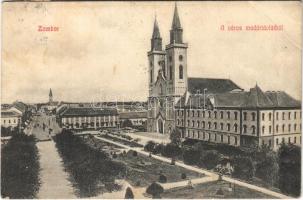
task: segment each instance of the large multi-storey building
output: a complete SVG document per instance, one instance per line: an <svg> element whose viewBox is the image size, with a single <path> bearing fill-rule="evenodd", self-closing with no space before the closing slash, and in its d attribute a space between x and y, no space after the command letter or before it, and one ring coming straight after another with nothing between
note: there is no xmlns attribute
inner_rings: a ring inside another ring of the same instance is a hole
<svg viewBox="0 0 303 200"><path fill-rule="evenodd" d="M159 29L157 20L155 19L153 32L151 42L151 49L148 53L149 67L149 88L147 129L149 132L170 133L174 128L178 128L181 132L183 138L191 138L218 143L225 143L231 145L238 146L267 145L276 150L282 142L288 143L301 144L301 103L282 91L272 92L263 92L257 85L249 91L245 91L231 80L227 79L191 78L187 76L187 50L188 44L183 42L182 35L183 33L176 5L170 35L170 42L163 51L162 47L162 40Z"/></svg>

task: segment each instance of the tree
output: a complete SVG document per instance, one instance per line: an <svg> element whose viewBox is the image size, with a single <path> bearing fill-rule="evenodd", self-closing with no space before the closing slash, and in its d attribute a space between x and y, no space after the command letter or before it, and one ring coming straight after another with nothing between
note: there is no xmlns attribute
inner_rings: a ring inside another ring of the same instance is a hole
<svg viewBox="0 0 303 200"><path fill-rule="evenodd" d="M233 176L242 179L248 180L254 177L255 173L255 167L252 159L249 157L248 157L239 156L234 159L234 169Z"/></svg>
<svg viewBox="0 0 303 200"><path fill-rule="evenodd" d="M221 160L223 156L218 151L214 150L209 150L207 151L202 151L201 154L198 165L206 167L207 169L211 169L217 166Z"/></svg>
<svg viewBox="0 0 303 200"><path fill-rule="evenodd" d="M134 195L130 187L127 187L125 195L125 199L134 199Z"/></svg>
<svg viewBox="0 0 303 200"><path fill-rule="evenodd" d="M163 187L159 184L155 182L154 182L146 189L146 193L152 195L152 198L160 198L161 193L165 192L164 191Z"/></svg>
<svg viewBox="0 0 303 200"><path fill-rule="evenodd" d="M180 129L175 128L177 129L173 129L170 135L170 137L171 143L179 146L181 143L181 134L179 130Z"/></svg>
<svg viewBox="0 0 303 200"><path fill-rule="evenodd" d="M277 183L278 179L279 166L278 161L277 153L274 152L270 150L266 147L264 147L260 149L261 150L257 153L256 160L256 177L258 177L262 179L266 182L273 186L274 185Z"/></svg>
<svg viewBox="0 0 303 200"><path fill-rule="evenodd" d="M121 127L128 127L132 128L133 126L132 122L130 121L132 120L127 119L123 121Z"/></svg>
<svg viewBox="0 0 303 200"><path fill-rule="evenodd" d="M156 143L152 141L148 141L146 145L144 146L144 150L150 152L152 152L154 150Z"/></svg>
<svg viewBox="0 0 303 200"><path fill-rule="evenodd" d="M166 183L167 181L167 177L165 175L161 174L160 174L159 178L159 182L162 183Z"/></svg>
<svg viewBox="0 0 303 200"><path fill-rule="evenodd" d="M167 157L174 158L182 154L182 151L180 147L175 144L171 143L168 144L163 147L161 154L162 152L162 155Z"/></svg>
<svg viewBox="0 0 303 200"><path fill-rule="evenodd" d="M288 145L282 144L278 152L279 166L279 187L282 192L285 193L298 197L300 196L301 184L301 148L294 145Z"/></svg>
<svg viewBox="0 0 303 200"><path fill-rule="evenodd" d="M200 152L197 150L191 147L186 149L185 149L183 153L183 160L185 164L193 165L197 164L198 159L199 161L200 156Z"/></svg>

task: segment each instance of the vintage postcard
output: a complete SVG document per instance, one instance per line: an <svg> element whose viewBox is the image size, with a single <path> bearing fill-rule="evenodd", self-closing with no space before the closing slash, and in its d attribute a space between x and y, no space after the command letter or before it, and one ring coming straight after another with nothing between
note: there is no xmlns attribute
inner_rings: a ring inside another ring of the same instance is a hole
<svg viewBox="0 0 303 200"><path fill-rule="evenodd" d="M86 198L109 199L149 199L153 198L174 199L278 199L301 198L301 153L302 113L301 109L302 5L300 1L74 1L26 2L2 1L1 118L1 197L15 199L69 199Z"/></svg>

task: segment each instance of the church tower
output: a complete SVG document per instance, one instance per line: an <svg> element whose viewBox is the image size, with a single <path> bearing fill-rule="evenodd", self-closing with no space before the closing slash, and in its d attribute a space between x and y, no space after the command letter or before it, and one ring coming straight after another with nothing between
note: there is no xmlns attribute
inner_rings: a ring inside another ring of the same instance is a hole
<svg viewBox="0 0 303 200"><path fill-rule="evenodd" d="M183 43L183 29L182 29L179 17L177 5L175 4L174 14L171 27L170 34L170 43L166 46L167 60L167 78L168 84L167 89L169 94L178 96L182 95L186 92L187 88L187 50L188 46L187 43Z"/></svg>
<svg viewBox="0 0 303 200"><path fill-rule="evenodd" d="M154 89L155 83L160 69L161 71L165 77L165 51L163 51L162 46L162 40L157 20L155 17L153 32L151 40L151 49L148 53L149 69L149 96L154 96Z"/></svg>
<svg viewBox="0 0 303 200"><path fill-rule="evenodd" d="M53 101L53 96L51 88L50 87L49 96L49 103L52 103Z"/></svg>

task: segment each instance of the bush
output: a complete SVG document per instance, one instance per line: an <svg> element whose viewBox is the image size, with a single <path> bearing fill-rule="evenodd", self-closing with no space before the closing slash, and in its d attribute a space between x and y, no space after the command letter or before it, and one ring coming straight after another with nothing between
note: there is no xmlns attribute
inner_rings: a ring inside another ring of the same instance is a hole
<svg viewBox="0 0 303 200"><path fill-rule="evenodd" d="M159 154L163 151L164 145L162 144L157 144L152 152L154 154Z"/></svg>
<svg viewBox="0 0 303 200"><path fill-rule="evenodd" d="M125 199L134 199L134 195L130 187L127 187L125 195Z"/></svg>
<svg viewBox="0 0 303 200"><path fill-rule="evenodd" d="M181 175L181 179L186 179L187 177L185 173L182 173Z"/></svg>
<svg viewBox="0 0 303 200"><path fill-rule="evenodd" d="M137 151L133 151L132 155L135 157L138 155Z"/></svg>
<svg viewBox="0 0 303 200"><path fill-rule="evenodd" d="M156 145L156 143L152 141L148 141L146 145L144 146L144 150L150 152L152 152L154 149Z"/></svg>
<svg viewBox="0 0 303 200"><path fill-rule="evenodd" d="M162 183L166 183L167 181L167 177L165 175L161 174L160 174L159 178L159 182Z"/></svg>
<svg viewBox="0 0 303 200"><path fill-rule="evenodd" d="M176 157L182 154L182 151L180 147L174 144L170 143L168 144L164 146L163 146L161 154L166 157L170 157L171 158Z"/></svg>
<svg viewBox="0 0 303 200"><path fill-rule="evenodd" d="M161 193L165 192L164 191L163 187L159 184L154 182L146 189L146 193L152 195L153 198L160 198Z"/></svg>
<svg viewBox="0 0 303 200"><path fill-rule="evenodd" d="M39 189L39 168L40 170L39 161L38 150L35 144L35 139L33 136L29 136L22 134L15 134L3 148L2 146L1 159L1 196L16 199L30 199L35 198L37 193Z"/></svg>
<svg viewBox="0 0 303 200"><path fill-rule="evenodd" d="M221 160L223 156L222 154L218 153L218 151L214 150L210 150L206 151L203 151L199 160L199 161L198 165L206 167L208 169L212 169L216 167L219 163Z"/></svg>
<svg viewBox="0 0 303 200"><path fill-rule="evenodd" d="M75 185L80 192L80 197L88 197L97 195L99 191L99 187L100 183L106 183L106 185L110 186L110 191L114 184L115 178L120 178L125 176L126 170L126 165L120 162L113 161L108 157L106 153L93 148L88 145L79 137L72 134L68 131L64 131L60 134L56 135L55 139L57 148L63 159L64 164L67 170L71 173L72 178L75 182Z"/></svg>
<svg viewBox="0 0 303 200"><path fill-rule="evenodd" d="M191 147L192 148L186 148L183 153L183 160L185 164L193 165L197 164L200 157L200 152L197 150Z"/></svg>
<svg viewBox="0 0 303 200"><path fill-rule="evenodd" d="M234 169L233 176L242 179L249 180L253 178L255 174L255 167L253 162L251 158L249 157L248 157L239 156L234 159Z"/></svg>
<svg viewBox="0 0 303 200"><path fill-rule="evenodd" d="M282 192L288 194L298 197L300 196L301 186L301 148L294 145L287 145L283 144L280 148L278 152L279 166L279 187Z"/></svg>

